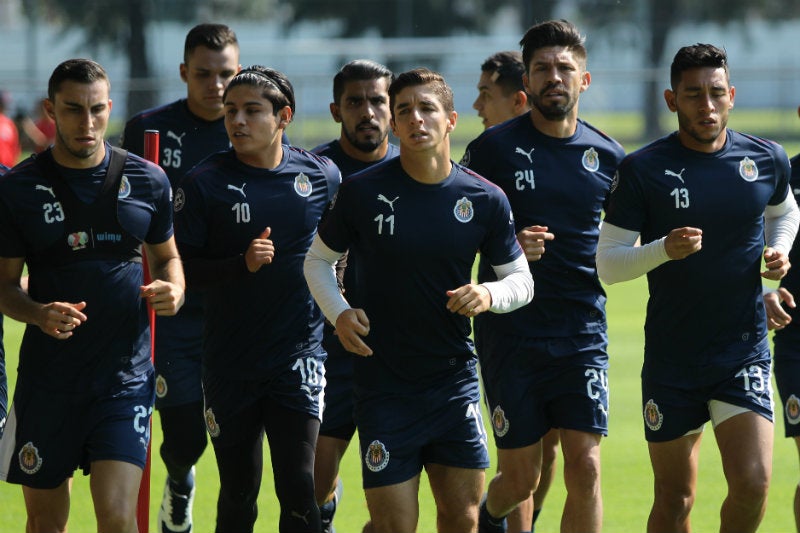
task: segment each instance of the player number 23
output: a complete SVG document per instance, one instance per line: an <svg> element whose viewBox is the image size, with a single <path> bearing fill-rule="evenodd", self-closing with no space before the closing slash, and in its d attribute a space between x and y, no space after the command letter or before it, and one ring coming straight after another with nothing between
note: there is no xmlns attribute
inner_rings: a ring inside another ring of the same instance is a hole
<svg viewBox="0 0 800 533"><path fill-rule="evenodd" d="M56 222L63 222L65 217L63 209L60 202L55 202L51 203L47 203L43 204L43 211L44 221L48 224L52 224Z"/></svg>

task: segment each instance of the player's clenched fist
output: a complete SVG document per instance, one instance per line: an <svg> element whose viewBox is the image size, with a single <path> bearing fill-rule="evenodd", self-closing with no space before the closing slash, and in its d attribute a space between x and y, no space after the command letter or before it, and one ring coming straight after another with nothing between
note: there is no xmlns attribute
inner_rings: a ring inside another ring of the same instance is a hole
<svg viewBox="0 0 800 533"><path fill-rule="evenodd" d="M673 229L666 237L665 242L665 250L668 256L673 260L682 259L698 251L702 248L702 230L698 228L686 227Z"/></svg>

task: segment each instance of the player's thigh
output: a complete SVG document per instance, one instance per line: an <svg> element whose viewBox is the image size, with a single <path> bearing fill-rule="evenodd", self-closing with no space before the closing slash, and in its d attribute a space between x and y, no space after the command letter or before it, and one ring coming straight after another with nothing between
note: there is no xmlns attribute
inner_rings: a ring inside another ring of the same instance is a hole
<svg viewBox="0 0 800 533"><path fill-rule="evenodd" d="M324 503L329 495L333 492L336 486L336 480L338 476L340 462L346 451L350 441L321 435L320 434L317 441L314 468L315 490L318 503Z"/></svg>
<svg viewBox="0 0 800 533"><path fill-rule="evenodd" d="M62 482L58 487L51 489L39 489L23 486L22 490L29 524L33 525L33 531L60 531L66 528L69 514L72 479L71 477Z"/></svg>
<svg viewBox="0 0 800 533"><path fill-rule="evenodd" d="M455 524L477 524L478 508L483 491L485 479L485 471L481 469L456 468L437 464L426 464L426 471L437 508L440 525Z"/></svg>
<svg viewBox="0 0 800 533"><path fill-rule="evenodd" d="M383 533L406 533L416 530L419 514L418 496L419 492L420 476L418 475L401 483L365 489L365 493L373 530Z"/></svg>
<svg viewBox="0 0 800 533"><path fill-rule="evenodd" d="M101 460L93 462L91 466L90 487L95 509L99 524L102 523L103 518L113 516L135 517L140 484L142 475L142 469L134 464L118 461Z"/></svg>
<svg viewBox="0 0 800 533"><path fill-rule="evenodd" d="M540 475L542 464L542 440L535 444L528 446L517 448L505 449L497 448L498 467L498 471L502 472L503 478L512 483L518 484L527 487L532 487L536 482Z"/></svg>
<svg viewBox="0 0 800 533"><path fill-rule="evenodd" d="M772 422L763 416L752 411L748 411L732 417L721 423L714 430L720 453L724 472L730 484L743 483L750 485L763 483L765 489L771 476L774 433L774 426Z"/></svg>
<svg viewBox="0 0 800 533"><path fill-rule="evenodd" d="M656 495L667 494L694 495L697 473L699 452L702 433L696 432L672 440L659 442L648 442L648 448L656 486Z"/></svg>

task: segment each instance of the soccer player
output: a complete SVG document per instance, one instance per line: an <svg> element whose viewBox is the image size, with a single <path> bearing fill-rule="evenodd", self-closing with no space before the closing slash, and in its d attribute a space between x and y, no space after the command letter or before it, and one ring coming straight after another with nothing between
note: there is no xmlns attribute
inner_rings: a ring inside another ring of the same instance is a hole
<svg viewBox="0 0 800 533"><path fill-rule="evenodd" d="M798 379L800 368L800 320L797 313L794 295L800 294L800 268L795 267L789 270L786 276L782 279L778 290L767 292L764 296L768 318L768 327L776 330L774 336L774 369L777 387L784 407L783 411L785 436L794 439L796 446L800 451L800 383ZM796 201L800 190L800 153L790 160L792 172L790 183ZM800 485L795 491L794 504L793 508L797 530L800 532ZM789 261L796 265L800 264L800 239L796 238L789 254ZM785 308L781 308L781 301L786 304ZM800 107L797 113L800 117Z"/></svg>
<svg viewBox="0 0 800 533"><path fill-rule="evenodd" d="M525 68L521 53L517 51L502 51L494 54L485 60L481 67L482 72L477 86L479 94L472 106L483 119L485 129L530 111L528 98L523 82ZM539 482L535 491L529 499L521 503L508 516L508 530L512 532L528 530L530 524L534 524L542 509L544 500L554 479L559 440L559 433L557 429L552 429L542 439L542 464Z"/></svg>
<svg viewBox="0 0 800 533"><path fill-rule="evenodd" d="M22 486L30 531L62 531L67 529L72 474L77 467L89 473L98 531L135 533L137 498L150 435L149 424L154 395L154 373L150 356L148 302L158 315L175 315L183 301L183 271L172 234L172 214L169 182L162 169L139 157L111 147L104 139L112 104L108 76L100 65L87 59L72 59L57 65L49 81L46 111L54 120L58 131L53 147L20 163L0 180L0 312L27 325L21 347L17 384L0 450L0 478ZM154 282L143 284L143 245ZM19 285L25 265L29 274L28 293Z"/></svg>
<svg viewBox="0 0 800 533"><path fill-rule="evenodd" d="M160 317L156 324L156 407L159 411L163 436L160 453L167 470L167 478L157 521L159 533L190 533L192 529L192 507L195 491L194 467L207 445L201 381L202 327L203 308L201 294L188 288L186 305L176 317ZM121 145L137 155L144 155L144 131L159 130L159 162L169 177L173 190L187 171L210 154L228 149L230 145L224 124L222 95L229 82L240 69L238 40L233 30L224 24L200 24L191 29L186 36L184 48L184 61L180 66L180 75L187 88L187 96L164 106L142 112L127 121Z"/></svg>
<svg viewBox="0 0 800 533"><path fill-rule="evenodd" d="M341 177L338 169L330 160L281 143L282 134L294 116L295 100L292 85L281 72L254 65L237 73L224 93L225 125L233 149L210 156L186 175L175 195L176 233L190 284L204 289L206 307L204 321L203 376L206 424L216 456L220 479L216 532L252 531L257 515L256 505L262 473L264 431L269 441L276 492L280 503L280 532L319 532L321 520L315 499L313 476L314 454L320 421L325 353L321 345L323 317L310 294L302 273L302 264L322 212L336 192Z"/></svg>
<svg viewBox="0 0 800 533"><path fill-rule="evenodd" d="M789 193L790 165L784 150L776 143L727 129L728 115L734 104L735 90L730 83L726 52L707 43L680 48L671 64L671 87L663 92L668 108L678 116L678 130L630 154L620 166L599 238L597 261L600 278L611 284L647 274L649 291L642 376L642 410L654 478L654 499L646 530L688 532L695 493L700 441L705 422L711 419L728 488L720 513L720 531L755 532L764 514L772 466L773 430L770 355L760 277L781 280L790 266L787 254L795 237L800 217L794 197ZM713 300L715 312L708 313L707 303ZM640 235L642 246L633 246Z"/></svg>
<svg viewBox="0 0 800 533"><path fill-rule="evenodd" d="M481 74L477 87L479 94L472 106L481 118L485 129L530 111L529 102L522 79L525 69L521 53L517 51L502 51L494 54L485 60L481 67Z"/></svg>
<svg viewBox="0 0 800 533"><path fill-rule="evenodd" d="M388 139L390 114L388 89L393 77L392 72L383 65L367 60L354 60L344 65L333 78L333 101L330 105L331 115L336 122L341 124L340 138L314 148L312 152L328 157L338 166L344 179L355 172L397 156L399 151ZM325 324L323 344L327 353L325 399L319 437L317 442L315 464L315 489L322 519L322 533L333 532L332 523L341 490L337 490L341 483L338 475L340 462L356 430L353 418L353 355L347 352L337 338L331 325ZM344 270L342 282L343 288L350 298L357 288L354 268ZM337 268L342 270L348 261L352 264L354 258L351 254L347 259L339 262Z"/></svg>
<svg viewBox="0 0 800 533"><path fill-rule="evenodd" d="M504 531L504 518L535 489L543 464L543 437L557 428L563 449L566 498L561 525L562 531L587 533L600 531L602 523L600 441L608 430L608 359L604 293L596 272L595 257L601 214L611 187L614 171L625 153L618 143L578 117L579 98L591 83L583 37L572 23L560 19L531 26L520 42L526 71L523 80L532 105L530 112L486 131L468 146L464 159L471 169L504 188L515 214L515 227L537 284L536 297L530 305L507 315L484 315L475 319L475 337L498 453L498 472L489 484L487 496L481 508L481 532ZM495 277L487 264L480 264L478 281L491 281ZM513 525L517 531L533 530L532 519L521 515L528 522Z"/></svg>
<svg viewBox="0 0 800 533"><path fill-rule="evenodd" d="M306 277L313 293L345 348L357 355L354 368L355 415L363 457L362 474L373 531L415 531L418 518L417 498L421 471L425 467L436 502L439 532L476 532L478 507L488 460L486 436L481 419L476 361L469 336L470 318L486 311L507 312L531 301L534 285L513 229L511 210L500 189L450 160L450 134L456 126L452 92L440 74L421 68L400 74L389 88L392 130L400 142L400 156L350 177L342 186L331 209L324 218L306 260ZM359 307L353 309L339 292L332 266L348 248L357 255ZM469 280L477 250L495 268L499 282L477 285Z"/></svg>

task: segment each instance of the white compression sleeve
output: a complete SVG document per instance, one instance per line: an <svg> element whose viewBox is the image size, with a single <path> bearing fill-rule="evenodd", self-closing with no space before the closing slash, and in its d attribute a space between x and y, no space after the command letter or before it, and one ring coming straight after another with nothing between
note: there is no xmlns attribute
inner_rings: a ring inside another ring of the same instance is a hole
<svg viewBox="0 0 800 533"><path fill-rule="evenodd" d="M640 246L634 246L640 234L635 231L628 230L603 222L601 228L596 259L598 274L602 281L609 284L634 279L670 260L664 246L665 237Z"/></svg>
<svg viewBox="0 0 800 533"><path fill-rule="evenodd" d="M342 252L338 252L331 249L316 235L306 255L304 262L304 273L309 289L321 310L331 324L335 324L340 313L350 308L340 291L336 279L335 264L342 255Z"/></svg>
<svg viewBox="0 0 800 533"><path fill-rule="evenodd" d="M532 300L534 292L534 283L526 257L522 254L515 260L506 264L492 267L499 281L483 283L491 295L492 303L489 311L497 313L507 313L527 304Z"/></svg>
<svg viewBox="0 0 800 533"><path fill-rule="evenodd" d="M765 235L767 246L773 248L787 254L791 250L800 222L800 212L793 194L790 193L782 203L774 206L770 205L766 207L764 215L765 219Z"/></svg>

